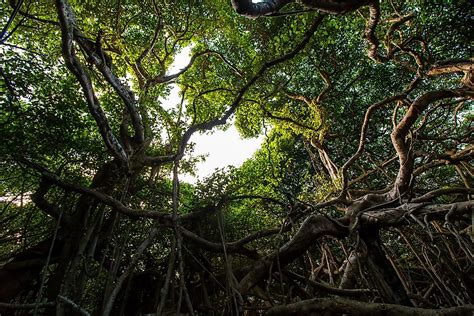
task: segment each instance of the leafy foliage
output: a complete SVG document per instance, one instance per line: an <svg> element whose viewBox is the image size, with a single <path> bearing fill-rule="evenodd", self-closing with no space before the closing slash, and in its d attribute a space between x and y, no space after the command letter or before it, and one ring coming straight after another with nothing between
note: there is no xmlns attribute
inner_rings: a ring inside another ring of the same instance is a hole
<svg viewBox="0 0 474 316"><path fill-rule="evenodd" d="M0 285L0 312L21 314L32 306L34 313L73 315L83 313L127 315L187 313L208 314L301 313L303 309L338 314L373 311L383 314L379 302L393 304L394 313L421 313L420 308L455 307L454 311L472 311L472 229L469 214L472 210L472 121L473 78L469 26L471 11L468 1L370 1L366 2L336 1L342 10L329 15L319 1L287 1L279 7L280 1L196 1L114 0L90 1L24 1L2 2L0 113ZM261 148L241 166L222 169L196 184L180 182L180 174L196 172L196 164L204 158L194 155L193 135L227 128L234 123L243 137L266 136ZM175 63L189 52L188 63L180 70Z"/></svg>

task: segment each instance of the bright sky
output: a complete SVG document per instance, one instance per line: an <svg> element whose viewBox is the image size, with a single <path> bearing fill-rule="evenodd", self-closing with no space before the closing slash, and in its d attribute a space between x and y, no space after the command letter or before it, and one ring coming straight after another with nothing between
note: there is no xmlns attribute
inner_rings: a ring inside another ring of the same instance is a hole
<svg viewBox="0 0 474 316"><path fill-rule="evenodd" d="M205 161L197 165L197 177L201 179L213 173L216 168L222 168L230 165L238 167L246 160L252 156L261 145L263 137L255 139L242 139L233 125L225 131L215 131L212 135L202 134L197 134L192 137L192 141L196 142L195 154L209 154ZM180 179L186 182L195 183L198 179L188 174L180 175Z"/></svg>
<svg viewBox="0 0 474 316"><path fill-rule="evenodd" d="M195 133L191 138L191 142L196 143L194 155L207 155L205 161L197 165L197 177L187 174L180 175L180 180L190 183L196 183L198 179L201 179L212 174L216 168L222 168L231 165L237 167L241 165L244 161L250 158L261 145L263 141L263 136L252 139L242 139L233 125L225 131L217 130L212 133L203 134ZM188 63L191 47L188 47L178 54L170 70L170 74L178 71ZM174 107L180 102L179 91L178 87L174 86L170 95L163 103L164 108L169 108Z"/></svg>

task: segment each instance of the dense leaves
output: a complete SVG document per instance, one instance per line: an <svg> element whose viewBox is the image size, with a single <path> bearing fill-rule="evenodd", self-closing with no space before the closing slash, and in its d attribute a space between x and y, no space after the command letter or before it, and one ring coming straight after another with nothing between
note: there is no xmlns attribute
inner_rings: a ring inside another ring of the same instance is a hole
<svg viewBox="0 0 474 316"><path fill-rule="evenodd" d="M173 314L224 315L351 314L471 314L473 309L472 185L473 69L468 26L473 12L468 1L230 1L158 1L154 0L50 1L17 0L1 2L0 81L0 314L116 315ZM181 181L183 173L194 173L201 158L193 153L195 135L226 128L233 123L243 137L265 136L261 148L241 166L225 168L194 184Z"/></svg>

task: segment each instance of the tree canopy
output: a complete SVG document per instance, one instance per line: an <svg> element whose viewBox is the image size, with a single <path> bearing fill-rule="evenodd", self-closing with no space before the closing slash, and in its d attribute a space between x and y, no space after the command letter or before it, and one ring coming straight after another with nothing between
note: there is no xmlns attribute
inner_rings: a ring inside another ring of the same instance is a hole
<svg viewBox="0 0 474 316"><path fill-rule="evenodd" d="M472 315L474 310L473 185L473 122L474 72L470 26L474 12L469 1L458 1L248 0L99 0L11 0L1 2L0 64L0 315ZM195 135L227 128L234 123L242 137L266 136L260 149L240 167L225 168L194 184L181 181L182 173L194 173L201 158L193 153ZM189 62L181 70L174 67L178 54L190 51ZM171 89L179 89L179 102L170 105Z"/></svg>

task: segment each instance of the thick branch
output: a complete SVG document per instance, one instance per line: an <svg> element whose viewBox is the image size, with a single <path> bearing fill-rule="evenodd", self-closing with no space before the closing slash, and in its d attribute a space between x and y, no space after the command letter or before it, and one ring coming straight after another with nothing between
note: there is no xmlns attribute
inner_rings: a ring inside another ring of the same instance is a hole
<svg viewBox="0 0 474 316"><path fill-rule="evenodd" d="M111 207L117 211L123 214L134 217L138 217L153 218L161 221L165 224L170 224L171 219L171 215L168 213L149 210L133 209L126 206L119 201L108 195L94 189L90 189L67 181L62 179L58 176L41 166L25 159L18 160L26 164L41 173L42 177L51 183L63 189L83 194L93 198L102 203ZM192 212L188 217L193 217L195 216Z"/></svg>
<svg viewBox="0 0 474 316"><path fill-rule="evenodd" d="M356 0L358 1L350 0L302 0L303 5L309 8L315 9L324 12L332 14L342 14L355 11L362 6L366 5L374 0Z"/></svg>
<svg viewBox="0 0 474 316"><path fill-rule="evenodd" d="M266 0L259 2L255 2L251 0L231 0L232 6L237 13L248 18L254 18L276 14L283 6L296 1L292 0ZM358 1L350 0L301 0L300 2L306 7L312 9L331 14L342 14L355 11L360 7L365 5L371 2L371 0L362 0Z"/></svg>
<svg viewBox="0 0 474 316"><path fill-rule="evenodd" d="M271 266L282 268L300 256L319 238L327 235L332 236L343 237L349 233L346 229L335 221L321 215L312 215L305 220L298 231L292 239L291 239L277 251L263 258L257 262L250 268L250 272L240 281L239 288L240 293L244 294L254 287L257 283L261 281L269 271Z"/></svg>
<svg viewBox="0 0 474 316"><path fill-rule="evenodd" d="M427 193L420 197L416 198L411 201L414 203L421 203L431 201L436 198L443 195L461 194L465 195L474 194L474 189L470 188L466 188L461 187L457 188L443 188L431 191Z"/></svg>
<svg viewBox="0 0 474 316"><path fill-rule="evenodd" d="M310 279L305 278L305 277L289 271L285 271L284 274L290 277L305 283L307 282L312 286L327 293L344 296L357 297L363 296L368 294L373 291L369 289L357 289L337 288L330 286L326 284L314 281Z"/></svg>
<svg viewBox="0 0 474 316"><path fill-rule="evenodd" d="M145 156L143 157L143 161L144 165L149 166L157 166L174 161L176 157L176 155L166 155L162 156Z"/></svg>
<svg viewBox="0 0 474 316"><path fill-rule="evenodd" d="M70 6L63 0L57 0L56 5L60 22L62 37L62 49L63 57L66 63L67 68L75 75L83 90L90 112L94 118L99 128L99 131L107 147L113 155L113 156L126 165L128 164L128 156L119 142L113 133L103 110L100 105L99 101L94 92L91 80L83 68L76 55L73 47L74 33L75 26L73 22L75 18Z"/></svg>
<svg viewBox="0 0 474 316"><path fill-rule="evenodd" d="M458 73L470 72L474 71L474 62L471 60L450 60L439 63L431 68L428 72L428 76L435 76L444 74L455 73L460 72Z"/></svg>
<svg viewBox="0 0 474 316"><path fill-rule="evenodd" d="M354 316L371 315L390 316L409 315L418 316L449 315L456 316L460 315L471 316L474 311L474 305L467 305L436 310L437 309L426 309L409 307L400 305L362 302L352 300L336 298L315 298L317 299L306 300L291 304L286 305L276 306L267 311L266 315L271 316L308 315L337 315L348 314Z"/></svg>
<svg viewBox="0 0 474 316"><path fill-rule="evenodd" d="M398 225L402 223L407 215L415 216L424 220L429 221L439 219L444 219L444 218L448 212L459 215L471 212L474 208L474 201L465 201L449 204L435 204L413 203L405 204L395 208L388 208L384 210L380 210L363 213L360 218L363 225L374 227L386 227Z"/></svg>
<svg viewBox="0 0 474 316"><path fill-rule="evenodd" d="M54 307L57 304L54 302L34 303L26 304L16 304L4 303L0 302L0 309L4 309L21 310L30 310L38 308Z"/></svg>
<svg viewBox="0 0 474 316"><path fill-rule="evenodd" d="M414 161L413 156L413 152L410 147L411 145L407 138L410 130L426 107L430 104L441 99L464 96L474 97L474 93L468 89L457 89L453 90L438 90L428 92L416 99L410 106L405 115L395 128L391 134L391 140L399 158L399 170L395 184L389 195L394 198L401 194L403 194L408 188L412 175Z"/></svg>
<svg viewBox="0 0 474 316"><path fill-rule="evenodd" d="M46 200L45 196L51 187L52 183L45 178L44 177L41 181L39 186L35 193L31 194L31 199L39 209L40 209L45 213L53 217L54 219L59 220L61 217L61 225L68 227L73 227L73 223L72 220L68 214L64 214L60 215L62 211L55 205Z"/></svg>
<svg viewBox="0 0 474 316"><path fill-rule="evenodd" d="M89 40L81 34L77 27L74 27L74 39L88 55L90 60L102 74L106 80L114 89L123 101L130 116L135 133L135 138L136 142L141 143L144 141L145 136L145 132L141 116L138 110L138 103L131 89L125 84L112 72L111 65L107 64L104 51L97 51L97 47L91 46ZM74 20L69 22L73 25L76 25Z"/></svg>
<svg viewBox="0 0 474 316"><path fill-rule="evenodd" d="M232 5L235 11L239 14L244 16L248 18L256 18L261 16L270 15L277 12L280 8L289 3L294 2L294 0L267 0L256 3L251 0L231 0Z"/></svg>

